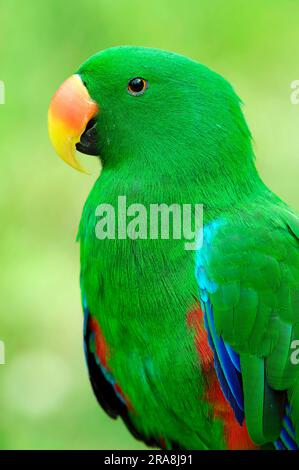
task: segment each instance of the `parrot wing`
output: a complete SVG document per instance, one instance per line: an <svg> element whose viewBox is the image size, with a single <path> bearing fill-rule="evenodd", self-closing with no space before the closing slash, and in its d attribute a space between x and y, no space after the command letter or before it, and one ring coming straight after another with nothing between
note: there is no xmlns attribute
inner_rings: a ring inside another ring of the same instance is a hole
<svg viewBox="0 0 299 470"><path fill-rule="evenodd" d="M84 352L90 380L95 397L100 405L111 418L115 419L120 415L129 430L136 439L141 440L149 446L160 447L163 445L163 440L158 439L153 436L146 436L137 429L130 418L130 402L124 395L118 385L106 362L105 356L106 352L106 346L97 322L90 313L83 293L84 330L83 332L84 344ZM176 443L169 441L174 450L176 447Z"/></svg>
<svg viewBox="0 0 299 470"><path fill-rule="evenodd" d="M96 330L93 323L88 307L85 304L83 308L84 312L84 352L90 380L94 393L100 405L107 413L110 417L116 419L119 414L122 414L127 412L126 406L121 397L117 396L112 378L112 376L109 381L108 372L100 361L100 358L95 343Z"/></svg>
<svg viewBox="0 0 299 470"><path fill-rule="evenodd" d="M264 207L234 214L234 217L224 216L206 225L203 230L203 245L197 251L196 273L209 341L214 353L215 369L224 394L234 411L238 421L242 422L244 415L250 436L256 444L275 443L276 448L296 449L299 442L299 367L291 361L292 343L299 339L299 219L287 207L272 204L272 209L267 217Z"/></svg>

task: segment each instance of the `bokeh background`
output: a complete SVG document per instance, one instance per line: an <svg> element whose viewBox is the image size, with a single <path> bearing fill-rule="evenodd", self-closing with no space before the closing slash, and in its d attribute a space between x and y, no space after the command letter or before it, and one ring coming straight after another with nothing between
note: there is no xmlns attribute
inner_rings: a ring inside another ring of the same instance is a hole
<svg viewBox="0 0 299 470"><path fill-rule="evenodd" d="M156 0L141 2L98 0L26 0L0 0L0 79L6 83L6 105L0 105L0 227L1 232L0 255L0 338L6 345L6 365L0 365L0 449L140 449L144 446L132 438L122 423L110 420L98 407L89 386L83 357L81 333L82 321L79 291L79 248L75 240L81 209L99 171L96 161L86 156L83 163L92 171L89 177L75 172L58 160L49 144L47 133L47 108L51 96L64 79L71 75L86 58L101 49L120 44L133 44L169 49L192 57L224 75L233 85L245 103L244 109L254 137L258 168L267 184L299 211L299 106L290 104L291 82L299 78L299 2L295 0Z"/></svg>

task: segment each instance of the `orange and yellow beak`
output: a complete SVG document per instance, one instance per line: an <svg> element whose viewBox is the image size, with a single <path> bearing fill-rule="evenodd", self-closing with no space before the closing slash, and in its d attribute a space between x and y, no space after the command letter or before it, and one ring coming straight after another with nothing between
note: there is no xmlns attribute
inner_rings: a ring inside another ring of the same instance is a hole
<svg viewBox="0 0 299 470"><path fill-rule="evenodd" d="M49 108L48 119L49 136L53 146L58 155L67 163L74 168L80 171L84 172L84 170L76 158L76 145L80 140L81 136L84 132L88 123L98 112L98 105L91 98L79 75L73 75L64 82L53 97Z"/></svg>

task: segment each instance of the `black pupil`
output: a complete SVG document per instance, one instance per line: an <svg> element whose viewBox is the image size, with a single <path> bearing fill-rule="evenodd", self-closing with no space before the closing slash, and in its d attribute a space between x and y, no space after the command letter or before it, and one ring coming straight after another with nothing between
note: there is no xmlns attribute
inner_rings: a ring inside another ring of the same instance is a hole
<svg viewBox="0 0 299 470"><path fill-rule="evenodd" d="M142 91L144 88L144 83L143 79L137 77L137 78L132 79L129 83L130 88L132 91L137 93Z"/></svg>

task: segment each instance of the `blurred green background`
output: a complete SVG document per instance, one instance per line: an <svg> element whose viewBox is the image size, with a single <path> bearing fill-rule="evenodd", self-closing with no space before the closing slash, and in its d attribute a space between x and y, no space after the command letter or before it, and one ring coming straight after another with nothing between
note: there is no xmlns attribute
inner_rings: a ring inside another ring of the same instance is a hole
<svg viewBox="0 0 299 470"><path fill-rule="evenodd" d="M89 386L83 357L81 331L82 320L79 291L79 250L75 237L82 207L98 173L96 160L86 157L83 164L91 170L92 176L81 175L63 164L54 154L47 137L47 108L51 96L64 79L71 75L86 58L100 49L122 44L133 44L169 49L192 57L224 75L233 85L245 104L244 109L255 140L257 164L266 183L290 204L299 210L299 107L290 103L290 83L299 77L298 59L299 55L299 2L295 0L241 1L225 0L153 0L146 2L95 0L26 0L0 0L0 79L6 83L6 104L0 106L0 193L1 229L0 259L1 295L0 338L6 345L6 365L0 365L0 449L144 449L142 444L134 440L120 421L111 421L98 407Z"/></svg>

